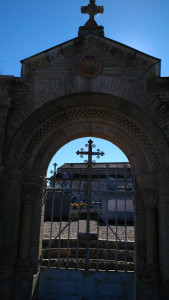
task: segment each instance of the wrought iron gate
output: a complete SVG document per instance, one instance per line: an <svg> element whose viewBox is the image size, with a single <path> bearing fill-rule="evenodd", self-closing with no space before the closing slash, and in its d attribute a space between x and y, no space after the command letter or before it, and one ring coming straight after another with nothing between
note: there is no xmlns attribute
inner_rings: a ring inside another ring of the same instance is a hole
<svg viewBox="0 0 169 300"><path fill-rule="evenodd" d="M43 256L41 262L41 289L41 294L40 299L102 299L104 298L96 298L98 291L102 297L105 292L104 299L115 299L110 297L117 292L117 299L127 299L132 299L134 266L134 233L133 186L132 173L128 163L115 164L92 164L91 159L88 159L88 163L78 164L65 164L56 172L56 164L52 178L46 178L46 199L43 248ZM89 141L89 150L85 152L82 148L78 153L82 155L92 152L92 141ZM84 286L79 292L79 284ZM100 155L100 150L97 150L96 155ZM116 285L116 292L111 288ZM85 294L91 290L90 295ZM127 283L127 286L121 290ZM44 291L46 285L46 293ZM51 294L48 298L47 294ZM102 294L100 289L103 289Z"/></svg>

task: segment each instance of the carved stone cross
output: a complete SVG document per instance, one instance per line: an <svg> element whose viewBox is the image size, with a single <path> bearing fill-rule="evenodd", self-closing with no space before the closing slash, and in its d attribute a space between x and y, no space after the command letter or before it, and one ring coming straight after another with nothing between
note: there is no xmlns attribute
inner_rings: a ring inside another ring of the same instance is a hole
<svg viewBox="0 0 169 300"><path fill-rule="evenodd" d="M90 0L90 4L87 6L82 6L81 8L81 12L87 14L91 15L90 16L89 20L90 18L90 20L94 20L94 16L99 13L103 13L104 11L104 7L102 6L98 6L95 4L95 0Z"/></svg>

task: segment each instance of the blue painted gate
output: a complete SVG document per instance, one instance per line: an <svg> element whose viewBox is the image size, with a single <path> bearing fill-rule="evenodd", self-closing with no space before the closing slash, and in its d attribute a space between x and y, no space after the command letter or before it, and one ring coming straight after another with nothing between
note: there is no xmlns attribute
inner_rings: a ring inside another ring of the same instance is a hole
<svg viewBox="0 0 169 300"><path fill-rule="evenodd" d="M100 272L73 270L58 270L54 268L42 268L40 273L39 296L39 300L104 300L119 300L121 299L126 300L130 300L134 299L134 272Z"/></svg>

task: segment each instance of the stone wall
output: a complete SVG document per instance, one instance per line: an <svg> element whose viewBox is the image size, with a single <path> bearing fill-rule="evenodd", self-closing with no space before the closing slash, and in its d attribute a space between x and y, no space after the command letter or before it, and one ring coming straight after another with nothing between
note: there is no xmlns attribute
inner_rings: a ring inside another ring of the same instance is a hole
<svg viewBox="0 0 169 300"><path fill-rule="evenodd" d="M43 194L43 179L49 162L54 153L63 145L76 138L92 135L109 140L121 148L129 159L134 174L136 190L135 195L135 204L136 296L136 300L147 299L151 294L153 299L168 299L169 263L168 220L169 194L168 181L169 159L169 117L169 78L160 78L160 61L128 47L105 38L100 38L89 35L83 38L78 38L48 50L33 57L22 61L22 78L16 78L12 76L0 76L0 212L1 231L0 266L1 289L7 299L12 299L10 295L15 295L13 299L24 299L29 296L32 277L38 270L38 260L41 253L41 222L44 213L42 208ZM87 77L84 70L84 75L79 73L79 66L85 56L97 57L102 67L96 77ZM18 287L21 282L23 287Z"/></svg>

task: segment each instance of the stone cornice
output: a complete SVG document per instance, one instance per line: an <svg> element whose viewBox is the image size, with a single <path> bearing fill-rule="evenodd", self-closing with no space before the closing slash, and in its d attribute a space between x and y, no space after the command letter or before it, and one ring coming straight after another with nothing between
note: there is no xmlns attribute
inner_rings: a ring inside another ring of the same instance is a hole
<svg viewBox="0 0 169 300"><path fill-rule="evenodd" d="M21 62L29 67L29 72L41 69L47 66L52 62L57 62L55 63L61 62L65 59L71 57L81 51L84 53L91 53L97 48L106 52L111 56L121 59L126 65L130 65L135 66L143 70L147 73L147 77L150 78L157 76L157 72L156 67L161 62L159 60L136 50L127 46L126 46L114 41L94 35L88 35L84 38L78 38L58 46L54 48L50 49L35 56L22 61Z"/></svg>

